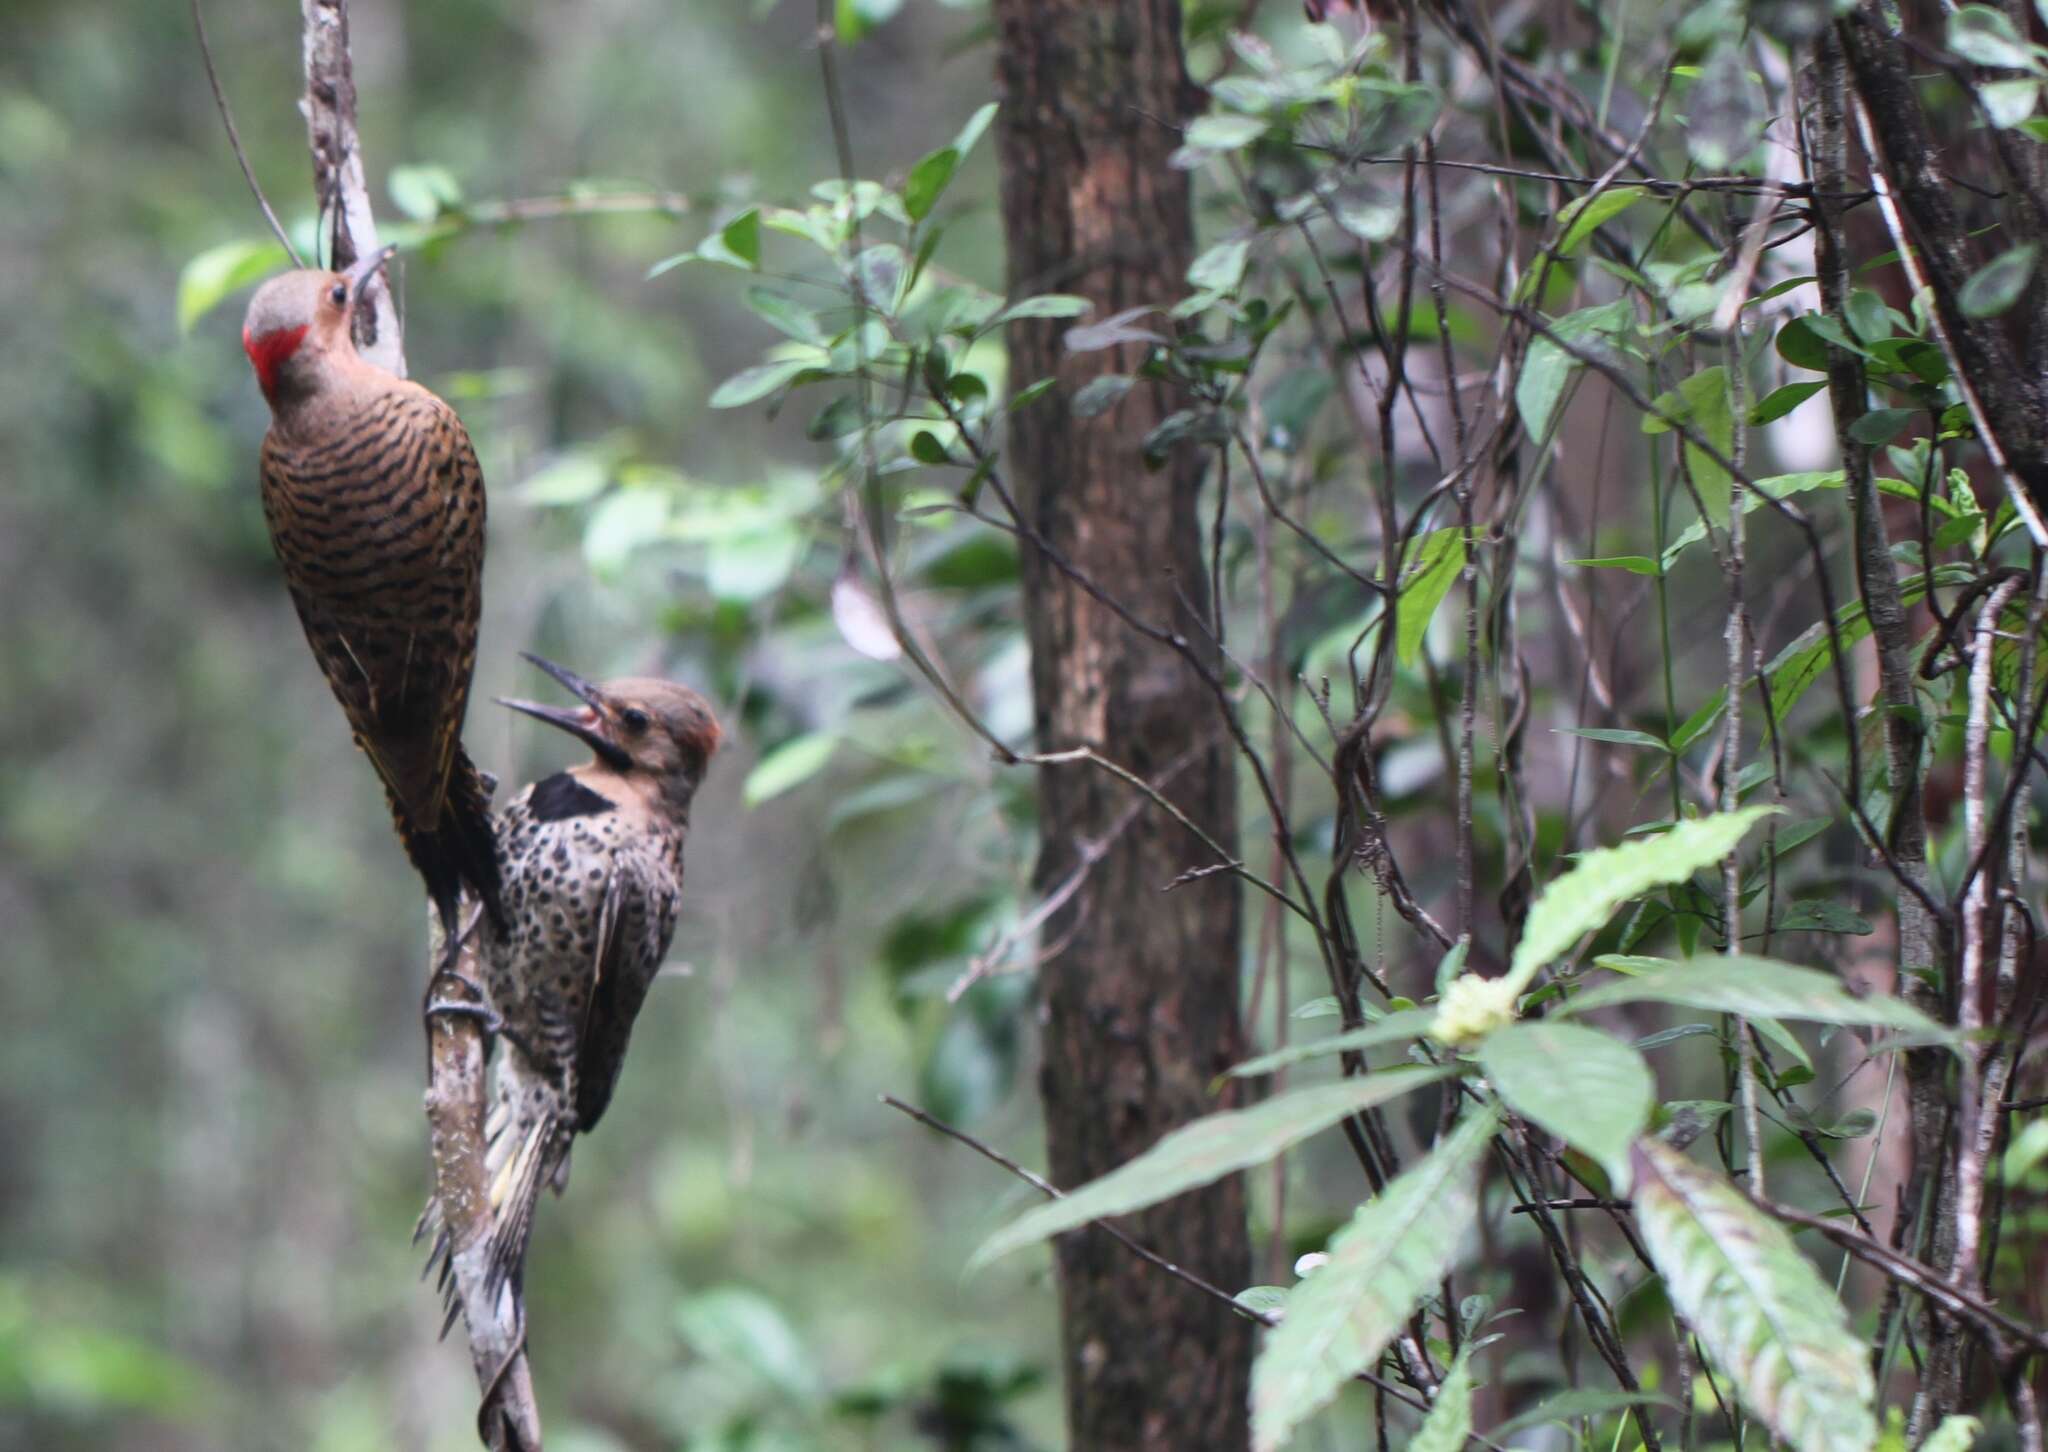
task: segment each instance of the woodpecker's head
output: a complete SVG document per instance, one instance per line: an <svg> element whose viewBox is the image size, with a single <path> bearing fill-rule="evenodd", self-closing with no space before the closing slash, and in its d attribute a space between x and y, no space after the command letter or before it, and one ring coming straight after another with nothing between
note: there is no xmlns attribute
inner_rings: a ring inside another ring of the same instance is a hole
<svg viewBox="0 0 2048 1452"><path fill-rule="evenodd" d="M395 249L387 246L365 256L344 273L308 269L293 271L268 280L251 298L241 339L266 399L275 405L311 391L324 360L355 355L349 324L361 289L387 262Z"/></svg>
<svg viewBox="0 0 2048 1452"><path fill-rule="evenodd" d="M591 747L600 766L613 773L658 787L665 800L686 808L722 738L720 728L705 698L686 686L655 678L624 678L597 685L560 666L526 652L524 658L554 678L584 703L581 709L553 707L517 699L501 699L500 703L569 732Z"/></svg>

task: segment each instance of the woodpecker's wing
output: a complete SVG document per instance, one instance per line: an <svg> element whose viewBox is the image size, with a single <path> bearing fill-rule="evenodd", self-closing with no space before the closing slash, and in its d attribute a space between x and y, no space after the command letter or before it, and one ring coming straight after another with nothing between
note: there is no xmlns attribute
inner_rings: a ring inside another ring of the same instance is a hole
<svg viewBox="0 0 2048 1452"><path fill-rule="evenodd" d="M666 952L674 921L672 906L679 885L672 874L646 861L624 856L615 860L600 923L598 972L590 990L584 1028L579 1038L574 1100L580 1132L589 1132L608 1106L621 1071L633 1026Z"/></svg>

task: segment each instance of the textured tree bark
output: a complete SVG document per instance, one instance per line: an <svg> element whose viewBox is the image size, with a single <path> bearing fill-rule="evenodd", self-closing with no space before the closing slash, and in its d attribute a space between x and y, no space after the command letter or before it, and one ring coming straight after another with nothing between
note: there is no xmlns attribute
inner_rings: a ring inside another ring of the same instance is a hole
<svg viewBox="0 0 2048 1452"><path fill-rule="evenodd" d="M1204 854L1185 830L1153 808L1113 835L1132 798L1110 774L1076 764L1040 769L1040 886L1047 889L1073 872L1087 844L1109 844L1073 900L1043 930L1052 955L1041 971L1044 1066L1041 1081L1053 1180L1071 1187L1124 1163L1174 1128L1219 1107L1208 1085L1239 1053L1239 885L1224 873L1161 890ZM1011 292L1072 291L1093 300L1096 317L1180 298L1193 244L1188 177L1167 164L1194 94L1185 71L1178 0L996 0L1003 202ZM1066 401L1090 379L1138 369L1145 345L1069 354L1060 340L1067 323L1035 319L1010 326L1011 376L1017 387L1054 375L1060 386L1013 422L1006 459L1026 519L1051 549L1150 625L1202 642L1207 594L1196 507L1204 459L1184 448L1158 473L1145 469L1139 441L1177 405L1164 388L1142 382L1106 415L1078 420ZM1077 1232L1056 1245L1070 1445L1095 1451L1244 1447L1250 1329L1221 1306L1125 1255L1106 1237ZM1028 542L1022 551L1037 730L1042 751L1089 746L1143 777L1228 849L1235 843L1234 766L1213 695L1177 652L1130 629ZM1135 1217L1131 1229L1149 1247L1224 1288L1246 1285L1250 1264L1242 1180L1235 1177Z"/></svg>

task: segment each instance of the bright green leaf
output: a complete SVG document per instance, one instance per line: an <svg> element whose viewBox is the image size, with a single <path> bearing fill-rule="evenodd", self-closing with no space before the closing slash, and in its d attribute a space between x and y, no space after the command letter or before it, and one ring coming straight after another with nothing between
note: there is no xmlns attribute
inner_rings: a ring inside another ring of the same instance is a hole
<svg viewBox="0 0 2048 1452"><path fill-rule="evenodd" d="M1234 291L1243 279L1249 259L1250 245L1247 240L1240 239L1216 244L1207 250L1190 266L1186 275L1187 282L1195 289L1227 294Z"/></svg>
<svg viewBox="0 0 2048 1452"><path fill-rule="evenodd" d="M1019 1248L1099 1219L1124 1214L1206 1185L1230 1173L1267 1161L1287 1148L1363 1110L1445 1077L1445 1069L1398 1068L1278 1095L1252 1107L1208 1115L1169 1133L1149 1150L1114 1171L1055 1200L1033 1208L983 1243L969 1263L977 1267Z"/></svg>
<svg viewBox="0 0 2048 1452"><path fill-rule="evenodd" d="M1562 257L1571 256L1590 239L1600 226L1620 215L1649 194L1641 187L1621 186L1574 200L1558 211L1556 221L1564 229L1556 253Z"/></svg>
<svg viewBox="0 0 2048 1452"><path fill-rule="evenodd" d="M214 246L191 258L181 271L177 292L176 312L179 330L188 334L197 321L232 293L288 265L285 250L278 242L243 239Z"/></svg>
<svg viewBox="0 0 2048 1452"><path fill-rule="evenodd" d="M1483 1039L1478 1056L1481 1069L1511 1109L1599 1162L1619 1191L1629 1183L1629 1146L1648 1124L1655 1091L1654 1077L1638 1052L1608 1034L1568 1023L1525 1021L1503 1027Z"/></svg>
<svg viewBox="0 0 2048 1452"><path fill-rule="evenodd" d="M1787 415L1828 386L1824 379L1784 385L1774 390L1751 408L1747 421L1753 425L1767 424Z"/></svg>
<svg viewBox="0 0 2048 1452"><path fill-rule="evenodd" d="M1548 886L1531 909L1508 974L1519 992L1544 964L1564 954L1583 934L1601 926L1621 904L1657 886L1683 881L1729 854L1754 823L1779 809L1772 806L1757 806L1683 822L1659 836L1590 851Z"/></svg>
<svg viewBox="0 0 2048 1452"><path fill-rule="evenodd" d="M1356 1373L1370 1368L1421 1299L1432 1292L1453 1263L1477 1209L1482 1154L1497 1126L1491 1113L1479 1113L1365 1205L1329 1241L1327 1261L1291 1290L1280 1325L1268 1334L1254 1364L1252 1380L1253 1441L1256 1452L1275 1452Z"/></svg>
<svg viewBox="0 0 2048 1452"><path fill-rule="evenodd" d="M1623 1003L1660 1002L1754 1018L1771 1017L1893 1029L1920 1039L1939 1041L1948 1035L1938 1024L1902 1000L1880 992L1858 997L1830 973L1748 955L1703 955L1677 964L1663 972L1609 982L1585 992L1571 1001L1568 1011L1576 1015Z"/></svg>
<svg viewBox="0 0 2048 1452"><path fill-rule="evenodd" d="M777 391L803 372L816 366L816 362L800 360L782 360L748 368L724 381L711 395L708 405L715 409L739 407L759 400Z"/></svg>
<svg viewBox="0 0 2048 1452"><path fill-rule="evenodd" d="M1669 1147L1646 1137L1636 1145L1635 1218L1673 1304L1753 1413L1797 1452L1868 1452L1878 1435L1872 1408L1875 1390L1865 1344L1852 1333L1840 1301L1782 1227L1759 1211L1728 1182Z"/></svg>
<svg viewBox="0 0 2048 1452"><path fill-rule="evenodd" d="M1395 1011L1360 1028L1324 1038L1299 1042L1239 1064L1228 1071L1232 1077L1247 1077L1266 1074L1309 1058L1371 1048L1418 1038L1428 1030L1435 1015L1435 1009L1416 1008Z"/></svg>
<svg viewBox="0 0 2048 1452"><path fill-rule="evenodd" d="M534 473L520 486L519 493L522 502L536 506L556 506L584 503L602 493L610 481L610 474L600 459L592 453L579 451L562 455Z"/></svg>
<svg viewBox="0 0 2048 1452"><path fill-rule="evenodd" d="M1473 1384L1470 1367L1470 1344L1460 1349L1436 1390L1430 1411L1407 1446L1406 1452L1461 1452L1473 1428Z"/></svg>
<svg viewBox="0 0 2048 1452"><path fill-rule="evenodd" d="M794 788L823 769L838 748L838 738L830 732L808 732L783 742L761 758L747 775L742 790L744 803L750 807L759 805Z"/></svg>
<svg viewBox="0 0 2048 1452"><path fill-rule="evenodd" d="M1413 664L1436 610L1467 562L1463 527L1455 526L1426 533L1416 544L1410 573L1400 587L1398 612L1397 657L1402 665Z"/></svg>
<svg viewBox="0 0 2048 1452"><path fill-rule="evenodd" d="M902 196L905 210L913 222L923 220L931 211L953 177L960 159L960 152L949 146L930 153L914 165L905 181Z"/></svg>
<svg viewBox="0 0 2048 1452"><path fill-rule="evenodd" d="M447 168L439 165L401 165L393 169L388 180L388 191L393 202L400 212L415 221L428 223L444 212L459 208L462 198L461 185Z"/></svg>

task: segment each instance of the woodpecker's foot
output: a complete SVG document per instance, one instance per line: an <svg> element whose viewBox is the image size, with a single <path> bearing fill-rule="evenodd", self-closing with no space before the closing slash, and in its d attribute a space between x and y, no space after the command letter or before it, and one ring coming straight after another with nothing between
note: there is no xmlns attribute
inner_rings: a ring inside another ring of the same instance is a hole
<svg viewBox="0 0 2048 1452"><path fill-rule="evenodd" d="M437 1017L467 1018L477 1023L487 1038L502 1038L517 1048L524 1057L534 1061L535 1055L530 1045L519 1032L509 1027L500 1015L486 1003L435 997L431 991L423 1007L423 1015L429 1027ZM481 995L474 985L459 975L451 974L458 981Z"/></svg>

